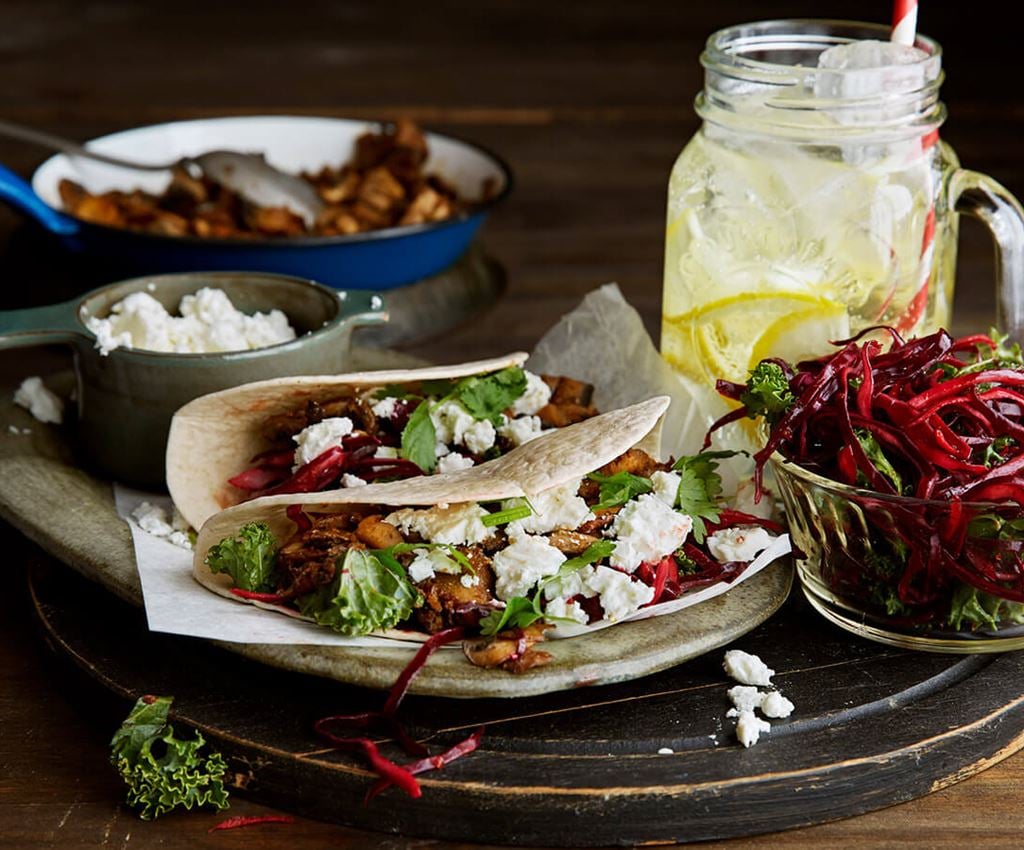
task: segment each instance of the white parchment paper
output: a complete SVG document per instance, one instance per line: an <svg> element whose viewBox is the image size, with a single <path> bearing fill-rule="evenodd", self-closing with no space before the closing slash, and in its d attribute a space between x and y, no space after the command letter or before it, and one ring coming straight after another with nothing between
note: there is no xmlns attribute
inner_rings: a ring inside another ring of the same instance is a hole
<svg viewBox="0 0 1024 850"><path fill-rule="evenodd" d="M595 404L602 410L613 410L663 393L673 399L663 426L662 456L698 453L712 416L688 383L661 359L636 310L625 301L617 285L609 284L588 294L578 308L562 318L539 342L526 366L533 371L568 375L595 384ZM171 498L114 485L117 511L130 524L150 630L238 643L415 648L426 636L409 631L407 640L372 636L350 637L282 613L226 599L205 589L192 578L192 553L142 530L130 515L143 500L171 511ZM722 582L687 594L681 598L637 611L626 620L643 619L681 610L721 594L749 578L790 550L789 537L783 534L731 583ZM572 637L603 629L615 623L603 621L587 625L560 625L553 633L555 637Z"/></svg>

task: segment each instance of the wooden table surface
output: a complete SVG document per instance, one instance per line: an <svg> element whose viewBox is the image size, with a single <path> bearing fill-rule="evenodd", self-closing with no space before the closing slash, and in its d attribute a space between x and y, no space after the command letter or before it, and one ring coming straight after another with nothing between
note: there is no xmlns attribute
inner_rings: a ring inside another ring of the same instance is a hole
<svg viewBox="0 0 1024 850"><path fill-rule="evenodd" d="M700 85L699 50L705 36L719 26L758 18L823 16L887 20L888 2L717 2L712 4L591 2L376 3L358 2L142 4L115 0L6 0L0 9L0 117L81 138L169 119L269 112L376 118L403 115L483 143L506 156L517 176L516 191L485 229L486 246L509 270L510 287L501 308L416 353L451 361L529 347L550 323L596 285L616 279L656 333L660 298L665 187L673 158L697 126L691 103ZM31 551L17 533L0 526L7 552L5 589L0 596L0 847L266 847L405 848L448 845L361 833L312 821L206 835L219 816L193 813L144 824L118 805L122 789L105 763L111 730L92 717L84 697L63 677L32 629L23 576ZM982 7L933 2L921 10L921 29L943 42L948 79L943 92L952 116L943 133L969 167L987 172L1024 197L1024 97L1020 93L1012 26L994 26ZM1024 753L926 798L849 820L775 835L725 843L726 847L1016 845L1024 825ZM0 309L54 301L99 282L93 272L58 254L17 216L0 206ZM956 326L962 330L989 322L992 300L991 246L980 226L966 221L962 231ZM41 151L0 140L0 161L26 176L43 157ZM6 353L0 360L4 375L30 374L54 362L52 354ZM267 810L237 799L231 814L260 814Z"/></svg>

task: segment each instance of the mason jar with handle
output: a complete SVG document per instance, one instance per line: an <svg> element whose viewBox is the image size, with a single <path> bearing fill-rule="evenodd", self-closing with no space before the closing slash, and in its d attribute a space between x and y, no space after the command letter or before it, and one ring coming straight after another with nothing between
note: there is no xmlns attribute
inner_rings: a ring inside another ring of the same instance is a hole
<svg viewBox="0 0 1024 850"><path fill-rule="evenodd" d="M1024 210L1007 190L987 176L961 168L953 150L938 135L947 112L938 95L942 79L940 46L921 36L912 48L889 44L887 27L835 21L779 20L736 26L712 34L701 57L706 81L695 105L704 123L676 161L669 182L661 353L710 400L716 377L745 382L748 370L766 356L795 360L828 352L828 340L841 339L873 325L890 325L906 336L926 333L949 324L955 275L958 213L976 216L991 229L997 248L997 323L1016 338L1024 331ZM713 400L716 415L725 412L725 403Z"/></svg>

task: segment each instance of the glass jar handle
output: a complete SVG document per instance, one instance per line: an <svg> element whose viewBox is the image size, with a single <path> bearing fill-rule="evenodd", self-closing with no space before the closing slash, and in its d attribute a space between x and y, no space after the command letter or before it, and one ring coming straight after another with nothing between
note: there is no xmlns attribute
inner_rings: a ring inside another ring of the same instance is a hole
<svg viewBox="0 0 1024 850"><path fill-rule="evenodd" d="M1024 342L1024 209L1016 198L1003 186L988 176L970 170L959 169L952 176L949 189L951 205L957 213L967 214L982 221L990 230L996 245L997 307L996 312L996 326L1015 340Z"/></svg>

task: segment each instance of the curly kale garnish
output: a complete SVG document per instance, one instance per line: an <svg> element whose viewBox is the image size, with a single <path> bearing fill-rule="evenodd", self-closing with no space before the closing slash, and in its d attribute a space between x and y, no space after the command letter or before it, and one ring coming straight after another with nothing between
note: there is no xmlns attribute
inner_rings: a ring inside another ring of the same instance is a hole
<svg viewBox="0 0 1024 850"><path fill-rule="evenodd" d="M111 760L127 786L127 802L143 820L153 819L179 806L190 809L207 804L219 811L228 808L227 793L222 780L228 765L217 752L199 753L206 741L197 730L195 739L182 740L175 737L173 727L167 723L167 716L173 697L145 696L139 699L111 741Z"/></svg>
<svg viewBox="0 0 1024 850"><path fill-rule="evenodd" d="M225 538L209 549L205 562L213 573L228 573L232 579L235 587L248 591L258 592L272 590L277 543L266 522L250 522L243 526L235 537Z"/></svg>
<svg viewBox="0 0 1024 850"><path fill-rule="evenodd" d="M784 371L778 364L770 361L762 361L750 372L745 391L740 397L740 401L745 407L750 418L763 417L771 424L775 422L794 405L795 399Z"/></svg>

